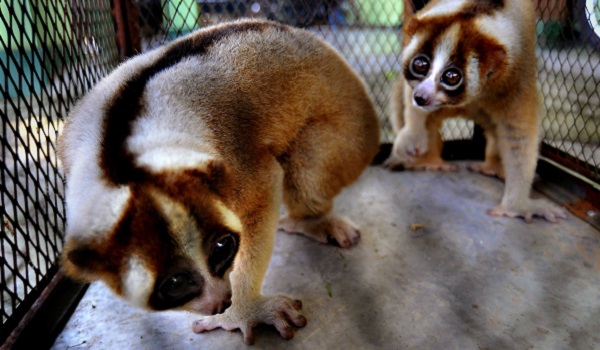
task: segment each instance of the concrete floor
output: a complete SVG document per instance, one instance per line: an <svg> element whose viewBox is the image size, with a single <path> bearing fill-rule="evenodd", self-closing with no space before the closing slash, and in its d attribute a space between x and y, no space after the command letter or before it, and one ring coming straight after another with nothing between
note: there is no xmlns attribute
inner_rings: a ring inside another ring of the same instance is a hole
<svg viewBox="0 0 600 350"><path fill-rule="evenodd" d="M275 250L263 287L266 294L282 293L302 299L309 324L288 341L281 339L273 329L265 326L257 329L254 349L392 349L600 349L600 232L570 214L567 221L554 225L538 219L531 224L515 219L489 217L485 211L498 204L504 184L498 180L467 172L464 168L460 173L389 172L377 167L369 168L356 184L344 191L337 199L337 211L352 218L363 230L362 241L355 247L348 250L322 245L300 236L278 233ZM240 333L220 330L198 335L191 332L191 324L198 316L183 312L149 313L130 307L110 294L103 285L93 283L55 344L53 349L245 349ZM410 230L413 224L423 225L424 229Z"/></svg>

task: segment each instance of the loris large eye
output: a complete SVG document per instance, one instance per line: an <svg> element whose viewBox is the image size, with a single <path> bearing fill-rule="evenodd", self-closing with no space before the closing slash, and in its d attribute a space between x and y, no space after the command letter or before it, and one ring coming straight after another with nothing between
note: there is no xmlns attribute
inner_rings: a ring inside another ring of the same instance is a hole
<svg viewBox="0 0 600 350"><path fill-rule="evenodd" d="M212 248L208 262L211 269L215 275L222 277L226 270L231 266L238 249L238 236L231 233L228 233L219 239Z"/></svg>
<svg viewBox="0 0 600 350"><path fill-rule="evenodd" d="M458 88L463 81L463 77L461 71L455 68L450 68L443 72L440 80L446 89L450 90L454 90Z"/></svg>
<svg viewBox="0 0 600 350"><path fill-rule="evenodd" d="M202 289L198 282L194 279L190 273L184 272L180 272L167 277L162 283L159 288L159 297L170 304L179 304L192 298Z"/></svg>
<svg viewBox="0 0 600 350"><path fill-rule="evenodd" d="M417 77L425 77L429 71L430 67L430 62L429 58L425 55L418 55L412 60L409 66L410 73Z"/></svg>

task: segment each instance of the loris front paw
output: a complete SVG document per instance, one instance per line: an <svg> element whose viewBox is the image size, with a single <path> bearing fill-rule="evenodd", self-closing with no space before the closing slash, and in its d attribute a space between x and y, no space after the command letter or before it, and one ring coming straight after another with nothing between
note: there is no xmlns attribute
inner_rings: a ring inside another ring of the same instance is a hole
<svg viewBox="0 0 600 350"><path fill-rule="evenodd" d="M263 295L259 299L252 302L241 303L234 301L232 306L225 311L225 313L201 318L193 323L193 332L200 333L213 330L217 328L222 328L229 331L240 329L243 335L245 344L252 344L254 341L253 328L262 323L266 324L273 325L284 339L289 339L293 338L294 332L294 327L304 327L307 321L300 311L302 307L301 301L282 296L268 297Z"/></svg>
<svg viewBox="0 0 600 350"><path fill-rule="evenodd" d="M427 153L428 149L428 136L426 130L415 130L405 127L399 131L396 137L390 157L384 162L383 166L388 169L395 169L401 167L408 167L414 162L416 158L420 157Z"/></svg>
<svg viewBox="0 0 600 350"><path fill-rule="evenodd" d="M531 223L534 216L545 218L548 222L557 223L561 219L566 219L567 215L564 209L544 199L529 199L527 202L519 204L518 206L510 207L506 207L502 204L488 212L491 215L496 216L519 217L524 218L527 223Z"/></svg>

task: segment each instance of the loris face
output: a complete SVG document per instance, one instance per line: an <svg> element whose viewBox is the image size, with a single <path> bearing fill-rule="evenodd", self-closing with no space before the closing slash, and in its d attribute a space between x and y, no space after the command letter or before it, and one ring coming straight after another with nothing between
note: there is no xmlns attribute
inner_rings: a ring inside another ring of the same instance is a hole
<svg viewBox="0 0 600 350"><path fill-rule="evenodd" d="M484 89L498 72L502 70L506 62L506 52L502 44L487 31L493 18L485 15L484 9L476 8L483 13L468 12L459 7L460 2L455 4L456 10L442 2L420 13L409 21L404 28L402 63L405 80L412 88L412 103L416 106L429 111L433 111L446 106L462 106L478 98Z"/></svg>
<svg viewBox="0 0 600 350"><path fill-rule="evenodd" d="M140 307L155 310L182 309L203 314L221 313L231 305L232 290L229 278L238 250L242 226L237 216L227 208L218 195L209 189L201 172L191 170L156 176L156 180L130 186L121 199L106 190L103 195L112 197L88 203L97 217L109 211L119 209L118 221L113 224L110 232L104 235L77 234L68 240L64 252L64 263L69 275L90 281L101 279L117 294ZM123 200L124 204L111 209L103 206L112 199L112 203ZM74 227L91 228L94 215L89 223L83 223Z"/></svg>

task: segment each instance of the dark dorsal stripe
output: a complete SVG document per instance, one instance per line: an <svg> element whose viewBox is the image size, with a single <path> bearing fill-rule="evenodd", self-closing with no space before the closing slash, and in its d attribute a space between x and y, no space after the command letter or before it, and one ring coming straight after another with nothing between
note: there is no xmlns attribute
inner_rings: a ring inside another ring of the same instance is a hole
<svg viewBox="0 0 600 350"><path fill-rule="evenodd" d="M115 185L122 185L142 181L146 176L145 170L135 165L133 155L126 148L126 140L130 136L133 123L143 110L142 96L146 85L151 78L160 72L176 64L186 57L205 54L212 45L221 40L236 34L248 31L263 31L269 28L276 28L280 30L286 30L285 26L270 22L239 22L193 34L185 39L170 45L166 53L152 64L140 70L126 81L115 91L113 102L106 106L107 115L104 120L104 132L101 144L100 161L106 180Z"/></svg>
<svg viewBox="0 0 600 350"><path fill-rule="evenodd" d="M489 15L493 15L494 12L502 10L504 6L504 0L477 0L472 2L463 9L461 13L461 17L466 18L472 18L482 14Z"/></svg>

